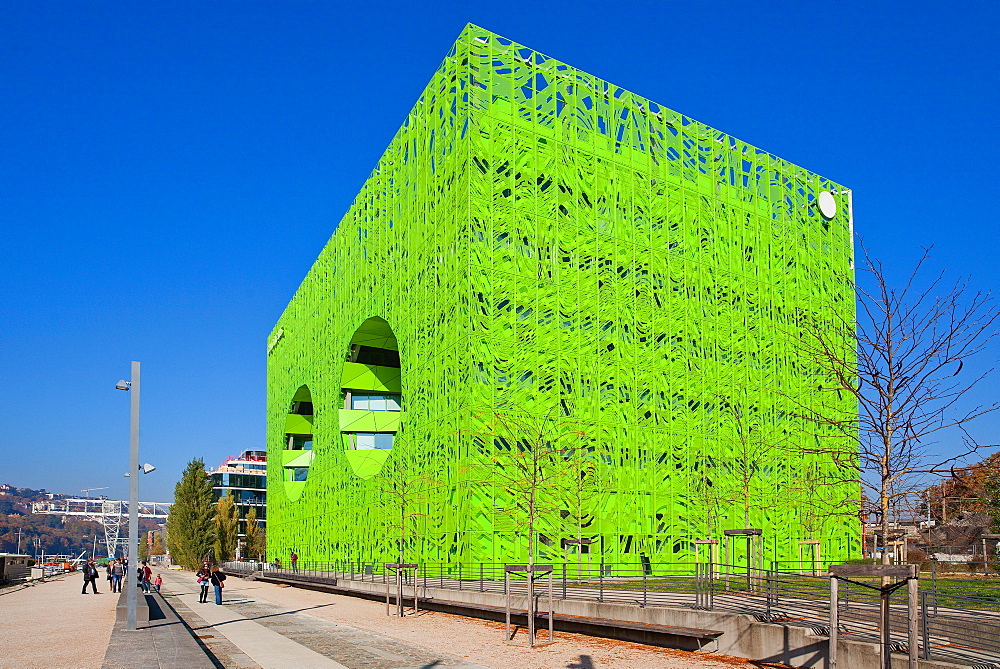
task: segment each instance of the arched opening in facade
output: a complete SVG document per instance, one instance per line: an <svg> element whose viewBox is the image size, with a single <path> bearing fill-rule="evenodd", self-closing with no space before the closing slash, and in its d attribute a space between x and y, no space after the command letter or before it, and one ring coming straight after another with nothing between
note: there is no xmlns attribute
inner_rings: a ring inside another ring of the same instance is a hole
<svg viewBox="0 0 1000 669"><path fill-rule="evenodd" d="M398 342L388 323L383 318L373 317L365 321L354 334L349 342L341 384L342 407L340 411L340 430L344 452L353 473L360 478L368 478L378 473L392 449L403 418L403 405L400 360Z"/></svg>
<svg viewBox="0 0 1000 669"><path fill-rule="evenodd" d="M311 394L308 387L303 385L296 391L291 400L285 422L284 446L282 453L282 476L286 492L290 499L297 499L301 493L313 462L313 428L314 412Z"/></svg>

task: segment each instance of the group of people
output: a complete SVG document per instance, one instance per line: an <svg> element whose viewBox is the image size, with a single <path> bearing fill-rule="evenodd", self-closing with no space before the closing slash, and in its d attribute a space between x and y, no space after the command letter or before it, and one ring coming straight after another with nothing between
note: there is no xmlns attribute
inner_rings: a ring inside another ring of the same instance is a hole
<svg viewBox="0 0 1000 669"><path fill-rule="evenodd" d="M196 578L197 582L200 586L200 603L207 603L207 600L210 586L214 587L215 601L216 605L222 605L222 593L226 576L218 566L211 566L209 561L206 560L196 574Z"/></svg>
<svg viewBox="0 0 1000 669"><path fill-rule="evenodd" d="M207 603L209 587L214 587L215 601L217 605L222 605L222 592L227 575L217 566L213 566L206 559L196 574L197 582L200 586L200 603ZM111 592L121 592L121 584L129 568L127 560L121 559L116 559L107 563L106 570ZM158 593L162 584L162 576L157 573L155 580L151 580L152 572L147 562L143 561L138 571L139 585L145 593L153 591ZM97 589L96 583L99 577L99 569L93 558L88 558L82 570L84 578L82 594L87 594L87 588L89 584L94 594L101 594Z"/></svg>
<svg viewBox="0 0 1000 669"><path fill-rule="evenodd" d="M107 563L106 568L107 578L111 592L121 592L122 581L128 572L128 561L123 559L116 559ZM152 580L152 572L147 562L143 561L137 573L139 580L138 584L146 594L154 589L158 593L162 582L162 576L157 574L155 580ZM93 558L89 558L82 569L84 580L82 594L87 594L87 586L90 585L94 594L102 594L97 590L96 582L99 577L99 569Z"/></svg>

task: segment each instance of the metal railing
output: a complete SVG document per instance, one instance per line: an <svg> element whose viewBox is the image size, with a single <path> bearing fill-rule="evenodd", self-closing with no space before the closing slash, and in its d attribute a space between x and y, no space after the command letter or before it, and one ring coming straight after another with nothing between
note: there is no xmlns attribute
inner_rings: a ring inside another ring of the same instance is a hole
<svg viewBox="0 0 1000 669"><path fill-rule="evenodd" d="M556 564L553 576L554 597L559 600L597 601L639 606L681 607L752 615L758 622L791 624L809 627L817 634L828 635L830 615L830 580L827 574L828 563L772 562L763 569L714 563L646 563ZM981 579L977 582L925 574L920 579L921 607L919 638L921 657L975 664L1000 663L1000 586ZM390 577L383 563L350 561L318 562L301 560L294 564L225 563L226 572L247 574L262 571L287 580L345 585L356 582L385 584ZM504 594L504 563L421 563L405 581L408 588L415 584L426 598L428 589L460 590ZM877 643L880 635L879 593L859 582L841 582L837 626L844 638ZM897 652L908 650L908 620L905 589L890 598L891 647ZM523 577L512 573L511 594L527 595Z"/></svg>

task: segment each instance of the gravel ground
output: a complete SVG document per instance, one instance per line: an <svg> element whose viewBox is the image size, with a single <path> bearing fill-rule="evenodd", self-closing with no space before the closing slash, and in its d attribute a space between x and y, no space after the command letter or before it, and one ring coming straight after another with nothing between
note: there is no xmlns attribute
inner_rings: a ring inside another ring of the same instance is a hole
<svg viewBox="0 0 1000 669"><path fill-rule="evenodd" d="M90 592L84 597L79 593L83 583L82 573L77 572L58 577L30 586L18 586L0 589L0 669L97 669L101 667L114 624L118 595L108 592L106 580L98 580L99 596Z"/></svg>
<svg viewBox="0 0 1000 669"><path fill-rule="evenodd" d="M258 613L268 617L257 619L262 623L275 620L275 610L291 611L295 617L311 617L375 634L386 639L383 652L395 641L398 655L410 655L398 649L408 646L491 669L604 669L647 669L651 667L669 669L703 669L780 667L719 655L700 654L573 634L557 632L555 644L532 649L503 642L503 624L436 612L426 612L402 620L386 616L384 603L255 581L247 581L234 577L227 580L226 595L234 609L246 608L245 615L252 618ZM178 586L186 589L190 574L186 572L170 572L164 575L166 590L173 579L184 579ZM311 645L302 628L300 643ZM372 651L370 642L358 648ZM456 665L444 660L439 666ZM251 601L262 610L256 611L250 605Z"/></svg>

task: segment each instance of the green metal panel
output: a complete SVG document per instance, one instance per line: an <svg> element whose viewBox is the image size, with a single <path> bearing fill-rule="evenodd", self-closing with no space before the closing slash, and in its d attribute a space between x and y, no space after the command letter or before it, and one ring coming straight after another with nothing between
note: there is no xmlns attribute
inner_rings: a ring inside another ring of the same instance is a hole
<svg viewBox="0 0 1000 669"><path fill-rule="evenodd" d="M804 448L833 439L795 417L816 400L822 379L795 355L794 342L806 324L853 318L851 226L845 187L591 75L470 24L464 31L413 108L276 325L268 342L269 546L279 556L293 549L304 559L393 560L396 546L386 530L394 511L385 478L405 463L421 486L419 535L408 560L522 560L525 547L510 516L517 503L481 466L489 457L474 446L483 413L501 403L512 412L536 414L557 410L563 423L579 429L590 452L600 454L602 488L586 508L594 561L691 561L693 542L745 524L747 507L737 496L741 487L753 497L748 522L763 529L765 554L773 559L796 559L799 539L821 538L826 559L852 558L858 548L859 522L847 514L815 516L817 498L858 500L857 482L815 484L836 475L827 459ZM406 410L392 450L350 451L343 434L356 415L373 432L387 416L345 410L345 388L400 393ZM314 459L305 483L280 477L290 402L303 385L314 405ZM346 361L352 343L399 351L401 370ZM577 535L556 518L541 525L540 559L562 560L560 540ZM812 206L821 190L835 193L840 213L828 221ZM753 481L740 481L750 447ZM841 409L848 416L856 409L845 397Z"/></svg>
<svg viewBox="0 0 1000 669"><path fill-rule="evenodd" d="M371 411L345 410L341 409L339 413L341 430L351 432L397 432L404 416L403 412Z"/></svg>
<svg viewBox="0 0 1000 669"><path fill-rule="evenodd" d="M384 450L345 450L345 455L352 474L360 479L370 479L379 473L390 453ZM373 519L369 518L364 520L366 526L371 527Z"/></svg>
<svg viewBox="0 0 1000 669"><path fill-rule="evenodd" d="M313 430L312 421L312 416L308 416L295 414L288 414L285 421L284 432L292 434L311 434Z"/></svg>
<svg viewBox="0 0 1000 669"><path fill-rule="evenodd" d="M393 392L397 393L401 392L400 369L346 362L343 364L342 387L363 390ZM369 340L358 338L360 342ZM384 343L382 342L367 342L371 343Z"/></svg>

